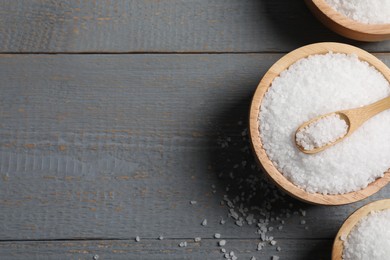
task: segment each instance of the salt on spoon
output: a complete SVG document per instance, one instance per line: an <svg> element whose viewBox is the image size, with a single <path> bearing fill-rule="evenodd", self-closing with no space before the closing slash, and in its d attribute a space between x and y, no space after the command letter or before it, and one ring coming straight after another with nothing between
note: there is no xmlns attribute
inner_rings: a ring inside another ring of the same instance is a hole
<svg viewBox="0 0 390 260"><path fill-rule="evenodd" d="M308 121L299 126L295 134L295 144L299 150L307 154L314 154L324 150L340 142L345 138L350 135L365 122L372 117L385 110L390 109L390 97L387 97L372 104L358 108L334 112L324 115L319 116Z"/></svg>

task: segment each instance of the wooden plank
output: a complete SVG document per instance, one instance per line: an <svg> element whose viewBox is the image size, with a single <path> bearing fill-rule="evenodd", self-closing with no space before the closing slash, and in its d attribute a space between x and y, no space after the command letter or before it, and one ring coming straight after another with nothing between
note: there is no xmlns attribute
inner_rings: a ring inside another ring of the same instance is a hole
<svg viewBox="0 0 390 260"><path fill-rule="evenodd" d="M383 52L390 51L390 41L379 43L359 43L345 39L328 30L315 19L302 1L219 0L199 0L195 1L177 0L136 0L132 1L116 0L90 0L84 1L76 0L60 1L38 0L4 0L0 6L0 52L150 52L285 52L310 43L324 41L336 41L352 43L373 52Z"/></svg>
<svg viewBox="0 0 390 260"><path fill-rule="evenodd" d="M217 247L217 240L213 239L203 240L197 243L189 239L187 240L142 240L138 243L133 240L111 241L60 241L38 242L14 242L0 243L0 258L9 260L24 259L37 259L41 260L48 259L84 259L88 260L95 259L197 259L225 259L220 251L221 247ZM309 259L330 259L332 240L280 240L277 245L283 249L279 252L275 250L277 246L266 245L260 252L256 250L259 241L255 240L241 240L228 239L225 247L228 252L233 251L239 259L250 259L253 255L258 259L270 259L271 255L276 255L283 259L298 259L302 260ZM184 248L180 248L178 244L183 241L187 241L188 245Z"/></svg>
<svg viewBox="0 0 390 260"><path fill-rule="evenodd" d="M273 54L241 54L161 55L0 55L0 209L0 240L47 239L130 239L136 236L154 238L161 234L168 238L190 238L196 236L210 238L217 232L228 238L260 238L254 225L236 226L230 217L225 225L218 224L221 218L227 219L228 208L219 204L226 193L231 200L253 188L249 179L258 176L256 197L243 201L244 207L275 205L263 213L280 218L269 223L274 228L268 234L276 238L317 239L332 239L343 220L360 205L376 199L389 197L389 186L366 201L342 207L322 207L306 205L276 192L279 198L275 199L274 189L261 178L262 174L255 168L251 167L254 162L247 139L244 134L251 95L263 74L281 56ZM390 54L378 55L386 64L390 64ZM306 217L293 213L301 208L307 211ZM291 218L281 210L290 207ZM205 217L209 221L207 226L199 225ZM197 205L190 205L189 200L197 200ZM276 228L285 220L282 231ZM257 212L255 218L265 218ZM230 179L230 174L236 175L235 179ZM306 225L298 224L305 219Z"/></svg>

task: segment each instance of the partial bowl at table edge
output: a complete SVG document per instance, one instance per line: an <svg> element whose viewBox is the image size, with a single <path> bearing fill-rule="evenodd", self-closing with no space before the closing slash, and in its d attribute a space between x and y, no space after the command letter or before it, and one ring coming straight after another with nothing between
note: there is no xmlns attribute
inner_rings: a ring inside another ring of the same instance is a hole
<svg viewBox="0 0 390 260"><path fill-rule="evenodd" d="M321 22L327 27L333 31L345 37L356 40L369 42L373 42L386 40L390 40L390 24L367 24L356 21L349 18L340 13L335 10L324 0L305 0L307 5L317 19Z"/></svg>
<svg viewBox="0 0 390 260"><path fill-rule="evenodd" d="M339 53L354 54L358 55L359 59L366 61L383 74L386 79L390 82L390 69L381 61L369 53L359 48L350 45L332 42L321 42L323 43L310 44L297 49L287 54L277 61L266 73L260 82L253 97L250 110L249 121L249 129L252 148L258 162L262 167L266 175L280 188L291 196L308 203L322 205L342 205L352 203L366 198L377 192L387 184L390 180L390 170L384 173L383 177L377 179L371 183L364 189L357 191L344 194L326 195L318 193L310 193L292 183L280 172L276 168L268 157L263 147L259 131L259 116L262 99L270 86L274 78L278 76L283 71L298 60L316 54L325 54L329 52Z"/></svg>
<svg viewBox="0 0 390 260"><path fill-rule="evenodd" d="M381 199L383 200L378 200L365 205L361 207L352 213L344 222L340 228L336 236L333 244L332 253L332 260L342 260L342 256L344 248L343 244L345 243L341 239L341 237L347 238L349 234L354 227L363 217L367 216L370 212L375 211L379 211L387 209L390 209L390 199Z"/></svg>

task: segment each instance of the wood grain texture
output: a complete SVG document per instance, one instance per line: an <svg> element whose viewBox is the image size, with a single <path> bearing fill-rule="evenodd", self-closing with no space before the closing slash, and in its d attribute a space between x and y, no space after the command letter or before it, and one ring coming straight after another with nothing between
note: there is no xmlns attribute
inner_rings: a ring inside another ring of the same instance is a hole
<svg viewBox="0 0 390 260"><path fill-rule="evenodd" d="M264 73L282 55L268 54L205 54L173 55L152 54L148 55L0 55L0 202L0 240L27 247L12 251L6 242L1 242L1 255L18 257L18 252L34 252L39 258L49 252L56 254L55 242L47 242L54 250L39 248L39 241L22 242L26 240L75 239L122 239L133 240L136 235L153 240L161 234L171 239L211 238L217 232L227 239L247 239L255 242L259 237L254 226L246 225L239 227L227 216L228 208L219 204L225 194L234 197L233 191L225 192L227 183L234 190L240 183L217 177L220 173L242 175L250 173L263 174L250 166L256 163L249 149L249 141L242 134L247 127L247 117L253 92ZM290 241L294 246L282 248L285 259L303 259L314 250L319 254L330 255L331 242L344 219L358 207L370 201L389 196L390 189L385 188L369 199L343 207L317 207L301 203L287 196L284 201L293 211L306 210L306 218L296 213L284 219L285 223L282 230L278 230L279 220L269 224L275 228L268 233L277 240ZM258 196L251 203L258 205L272 202L262 195L270 191L262 180L259 184ZM153 251L153 248L133 249L135 256L150 250L152 259L161 251ZM230 138L230 147L221 147L220 138ZM379 54L379 58L390 65L390 54ZM269 212L274 215L286 205L275 205ZM235 251L245 250L246 242L233 247ZM200 225L204 218L209 219L206 227ZM222 217L228 220L225 225L218 224ZM190 205L189 200L197 200L197 205ZM248 167L240 166L244 160ZM305 225L299 224L302 219L306 221ZM212 185L216 186L214 195Z"/></svg>
<svg viewBox="0 0 390 260"><path fill-rule="evenodd" d="M390 50L390 42L366 44L350 41L337 35L326 28L317 21L302 1L268 0L263 1L255 0L198 0L194 1L178 0L134 0L130 1L120 0L89 0L85 1L75 0L62 1L40 0L3 0L0 6L0 52L42 52L46 53L67 52L286 52L307 44L322 41L338 41L352 43L370 51L383 52Z"/></svg>
<svg viewBox="0 0 390 260"><path fill-rule="evenodd" d="M137 243L133 240L95 241L62 241L40 242L32 242L0 243L0 258L9 260L30 259L44 260L45 259L79 259L92 260L95 255L99 259L165 259L169 260L174 259L225 259L220 251L221 247L217 247L217 240L213 239L202 240L198 244L191 239L183 240L163 240L161 241L148 239L150 240L142 240ZM279 241L282 251L276 251L276 246L268 247L260 251L256 251L258 241L241 239L233 240L227 240L226 248L227 252L233 251L241 259L250 259L253 255L258 259L269 259L268 255L277 255L282 259L293 259L308 260L312 259L323 260L330 258L330 251L324 254L323 249L331 247L331 242L327 240L283 240ZM187 241L188 245L186 248L181 248L177 245L183 241ZM283 250L287 248L291 250Z"/></svg>
<svg viewBox="0 0 390 260"><path fill-rule="evenodd" d="M390 69L380 60L371 54L359 48L350 45L328 42L304 46L289 53L284 56L274 64L272 66L263 77L257 88L252 101L250 112L250 134L253 148L259 161L271 179L279 187L292 196L308 203L323 205L343 205L365 199L378 191L390 182L390 170L386 172L382 178L378 178L364 189L343 194L329 194L311 193L297 186L286 178L275 166L269 158L263 146L261 138L259 134L259 126L261 123L259 119L260 108L265 94L268 90L275 78L297 61L311 55L324 54L331 52L357 55L359 59L365 61L378 70L390 83ZM355 121L351 120L350 132L355 131ZM326 148L312 150L313 154ZM344 110L345 114L350 115L351 113ZM310 123L310 121L302 125L305 126Z"/></svg>

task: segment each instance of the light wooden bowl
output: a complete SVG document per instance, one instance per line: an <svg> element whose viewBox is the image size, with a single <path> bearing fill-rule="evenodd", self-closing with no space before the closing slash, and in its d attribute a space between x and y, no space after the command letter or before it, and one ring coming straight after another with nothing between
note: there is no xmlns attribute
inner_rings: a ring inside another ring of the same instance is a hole
<svg viewBox="0 0 390 260"><path fill-rule="evenodd" d="M298 199L308 203L324 205L342 205L358 201L364 199L378 191L390 181L390 170L386 172L384 176L369 184L365 189L350 193L334 195L325 195L318 193L308 193L291 182L280 172L276 168L268 157L263 147L261 138L259 134L259 122L258 117L260 112L260 108L264 95L267 91L275 77L276 77L283 71L298 60L314 54L325 54L331 51L335 53L339 53L354 54L358 55L359 59L366 61L373 66L384 75L386 79L390 82L390 69L382 62L374 56L363 50L346 44L324 42L305 46L295 50L284 56L273 65L264 76L258 86L253 97L250 112L249 127L252 147L258 161L272 181L285 192Z"/></svg>
<svg viewBox="0 0 390 260"><path fill-rule="evenodd" d="M305 0L306 4L316 17L326 26L330 29L339 34L345 37L361 41L365 41L369 42L380 41L390 39L390 24L366 24L355 21L336 11L323 0Z"/></svg>
<svg viewBox="0 0 390 260"><path fill-rule="evenodd" d="M353 228L362 218L366 216L372 211L378 211L388 209L390 209L390 199L385 199L370 203L360 208L350 215L343 224L336 236L333 246L332 255L332 260L342 260L342 256L344 248L343 242L340 237L347 237Z"/></svg>

